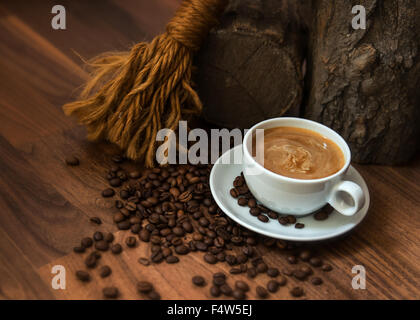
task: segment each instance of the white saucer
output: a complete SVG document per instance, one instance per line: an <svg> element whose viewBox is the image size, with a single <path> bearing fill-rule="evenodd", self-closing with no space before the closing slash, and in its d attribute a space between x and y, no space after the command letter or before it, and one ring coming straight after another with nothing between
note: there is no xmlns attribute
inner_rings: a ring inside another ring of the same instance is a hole
<svg viewBox="0 0 420 320"><path fill-rule="evenodd" d="M367 214L370 202L369 192L366 183L362 177L354 167L350 166L346 175L346 179L355 182L362 187L366 200L363 208L353 216L344 216L335 211L332 212L327 220L322 221L318 221L311 215L300 218L297 221L305 224L304 229L296 229L293 225L285 226L281 225L277 220L270 219L269 223L263 223L249 213L249 207L242 207L237 204L237 200L230 196L230 190L235 177L239 176L242 170L242 146L239 145L226 152L217 160L212 169L210 176L210 186L213 197L220 208L233 220L246 228L269 237L286 240L295 241L318 241L336 237L345 233L353 229L364 219Z"/></svg>

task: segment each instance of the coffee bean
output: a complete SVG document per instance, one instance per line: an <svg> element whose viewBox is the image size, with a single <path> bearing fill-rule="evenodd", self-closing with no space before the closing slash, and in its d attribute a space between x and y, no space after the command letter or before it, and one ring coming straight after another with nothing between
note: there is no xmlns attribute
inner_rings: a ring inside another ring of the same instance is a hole
<svg viewBox="0 0 420 320"><path fill-rule="evenodd" d="M130 229L131 233L136 234L138 234L142 229L142 228L141 224L137 223L136 224L132 224L131 228Z"/></svg>
<svg viewBox="0 0 420 320"><path fill-rule="evenodd" d="M121 183L121 179L117 177L116 177L114 178L113 178L110 180L109 181L110 186L113 187L120 187L122 182Z"/></svg>
<svg viewBox="0 0 420 320"><path fill-rule="evenodd" d="M285 225L289 224L288 219L285 217L279 217L278 220L280 224Z"/></svg>
<svg viewBox="0 0 420 320"><path fill-rule="evenodd" d="M283 286L287 284L287 280L286 277L282 276L279 276L276 281L277 281L277 282L279 286Z"/></svg>
<svg viewBox="0 0 420 320"><path fill-rule="evenodd" d="M147 258L141 257L138 259L138 262L144 266L149 266L150 264L150 262Z"/></svg>
<svg viewBox="0 0 420 320"><path fill-rule="evenodd" d="M185 233L183 228L179 227L176 227L172 229L172 231L176 236L180 237L184 236Z"/></svg>
<svg viewBox="0 0 420 320"><path fill-rule="evenodd" d="M296 264L298 262L296 257L292 255L290 256L288 256L287 259L290 264Z"/></svg>
<svg viewBox="0 0 420 320"><path fill-rule="evenodd" d="M286 218L289 224L295 224L296 222L296 217L292 216L293 215L289 215L287 216L286 217Z"/></svg>
<svg viewBox="0 0 420 320"><path fill-rule="evenodd" d="M261 263L257 265L256 269L258 273L263 273L267 272L268 268L268 267L265 263Z"/></svg>
<svg viewBox="0 0 420 320"><path fill-rule="evenodd" d="M278 215L277 213L273 211L269 211L267 215L268 215L269 218L274 219L278 219Z"/></svg>
<svg viewBox="0 0 420 320"><path fill-rule="evenodd" d="M313 258L310 258L309 262L312 266L317 267L323 266L322 265L322 261L321 259L316 257L311 257Z"/></svg>
<svg viewBox="0 0 420 320"><path fill-rule="evenodd" d="M205 286L206 283L204 278L201 276L194 276L192 279L193 284L197 286Z"/></svg>
<svg viewBox="0 0 420 320"><path fill-rule="evenodd" d="M92 246L93 245L93 241L92 238L88 237L86 237L81 240L81 244L84 248L88 248Z"/></svg>
<svg viewBox="0 0 420 320"><path fill-rule="evenodd" d="M323 270L321 271L328 272L329 272L333 269L331 265L327 264L323 265L321 269Z"/></svg>
<svg viewBox="0 0 420 320"><path fill-rule="evenodd" d="M293 271L291 269L287 268L283 268L282 271L283 274L287 276L291 276L293 275Z"/></svg>
<svg viewBox="0 0 420 320"><path fill-rule="evenodd" d="M248 204L248 200L246 198L242 197L238 199L238 205L242 206L246 206Z"/></svg>
<svg viewBox="0 0 420 320"><path fill-rule="evenodd" d="M90 221L95 224L100 225L102 224L102 222L100 218L98 217L93 217L89 219L91 220Z"/></svg>
<svg viewBox="0 0 420 320"><path fill-rule="evenodd" d="M166 247L162 248L162 253L165 258L172 255L173 253L171 249L169 248Z"/></svg>
<svg viewBox="0 0 420 320"><path fill-rule="evenodd" d="M129 173L129 177L132 179L138 179L141 175L141 173L139 171L135 170L136 171L132 171Z"/></svg>
<svg viewBox="0 0 420 320"><path fill-rule="evenodd" d="M111 245L111 252L114 254L119 254L121 253L123 249L121 245L117 243L118 244L115 244Z"/></svg>
<svg viewBox="0 0 420 320"><path fill-rule="evenodd" d="M115 287L104 287L102 291L104 297L110 299L114 299L118 297L119 295L119 290Z"/></svg>
<svg viewBox="0 0 420 320"><path fill-rule="evenodd" d="M312 257L312 253L308 250L303 250L299 255L299 257L301 260L306 262L307 260L308 262L311 257Z"/></svg>
<svg viewBox="0 0 420 320"><path fill-rule="evenodd" d="M296 223L295 226L296 229L302 229L306 226L302 223Z"/></svg>
<svg viewBox="0 0 420 320"><path fill-rule="evenodd" d="M180 261L178 257L173 255L170 256L169 255L166 259L166 262L169 264L174 264L179 262Z"/></svg>
<svg viewBox="0 0 420 320"><path fill-rule="evenodd" d="M77 279L83 282L88 282L92 279L91 278L88 272L80 270L78 270L78 272L77 270L75 274L77 278Z"/></svg>
<svg viewBox="0 0 420 320"><path fill-rule="evenodd" d="M100 251L107 251L109 248L109 243L104 240L100 240L95 243L95 249L96 249Z"/></svg>
<svg viewBox="0 0 420 320"><path fill-rule="evenodd" d="M204 255L204 261L208 263L209 264L213 264L217 263L218 260L217 259L213 254L209 253L208 253Z"/></svg>
<svg viewBox="0 0 420 320"><path fill-rule="evenodd" d="M209 224L210 223L208 219L204 217L201 217L198 222L199 222L200 225L204 227L207 227Z"/></svg>
<svg viewBox="0 0 420 320"><path fill-rule="evenodd" d="M76 253L84 253L85 251L85 247L81 246L77 246L73 248L73 251Z"/></svg>
<svg viewBox="0 0 420 320"><path fill-rule="evenodd" d="M93 238L96 242L97 241L103 240L103 233L99 231L98 231L94 233Z"/></svg>
<svg viewBox="0 0 420 320"><path fill-rule="evenodd" d="M96 251L91 252L91 254L89 254L95 258L95 259L99 260L101 258L101 254L100 252L95 250Z"/></svg>
<svg viewBox="0 0 420 320"><path fill-rule="evenodd" d="M221 278L225 280L226 279L226 275L222 272L218 272L213 274L213 278Z"/></svg>
<svg viewBox="0 0 420 320"><path fill-rule="evenodd" d="M244 292L250 291L248 290L250 289L248 284L244 281L239 280L235 282L235 288Z"/></svg>
<svg viewBox="0 0 420 320"><path fill-rule="evenodd" d="M65 158L65 163L69 166L78 166L80 163L78 158L74 156L69 156Z"/></svg>
<svg viewBox="0 0 420 320"><path fill-rule="evenodd" d="M249 198L247 205L249 206L247 207L254 208L257 206L256 200L252 198L250 200Z"/></svg>
<svg viewBox="0 0 420 320"><path fill-rule="evenodd" d="M112 156L111 160L115 163L119 164L123 162L124 160L123 156L119 155L115 155L113 156Z"/></svg>
<svg viewBox="0 0 420 320"><path fill-rule="evenodd" d="M300 287L295 287L291 289L290 292L293 297L300 297L304 295L304 292L302 288Z"/></svg>
<svg viewBox="0 0 420 320"><path fill-rule="evenodd" d="M246 297L245 293L241 290L235 289L234 291L233 289L232 295L235 300L244 300Z"/></svg>
<svg viewBox="0 0 420 320"><path fill-rule="evenodd" d="M141 281L137 283L137 288L138 292L143 293L148 293L152 291L154 289L152 284L150 282L146 281Z"/></svg>
<svg viewBox="0 0 420 320"><path fill-rule="evenodd" d="M164 259L164 257L161 251L156 251L152 253L151 257L151 261L155 263L159 263L163 261Z"/></svg>
<svg viewBox="0 0 420 320"><path fill-rule="evenodd" d="M270 280L267 284L267 290L272 293L273 293L277 292L279 287L279 283L275 280Z"/></svg>
<svg viewBox="0 0 420 320"><path fill-rule="evenodd" d="M241 268L232 268L228 271L232 274L238 274L242 273Z"/></svg>
<svg viewBox="0 0 420 320"><path fill-rule="evenodd" d="M85 259L85 263L86 267L91 268L92 268L96 267L97 261L97 259L94 254L93 256L92 254L90 255Z"/></svg>
<svg viewBox="0 0 420 320"><path fill-rule="evenodd" d="M307 273L301 270L294 270L293 273L294 277L299 280L302 281L304 281L306 279L307 275Z"/></svg>
<svg viewBox="0 0 420 320"><path fill-rule="evenodd" d="M277 277L279 274L279 270L276 268L268 268L267 273L268 276L273 277Z"/></svg>
<svg viewBox="0 0 420 320"><path fill-rule="evenodd" d="M234 181L233 184L234 187L239 187L243 186L243 185L245 182L244 178L241 176L237 176Z"/></svg>
<svg viewBox="0 0 420 320"><path fill-rule="evenodd" d="M221 291L220 291L219 287L215 286L212 286L210 289L210 294L214 297L219 297L221 295Z"/></svg>
<svg viewBox="0 0 420 320"><path fill-rule="evenodd" d="M187 246L183 245L179 245L175 247L175 251L177 254L184 255L188 254L190 251L190 250Z"/></svg>
<svg viewBox="0 0 420 320"><path fill-rule="evenodd" d="M109 266L105 265L106 266L102 266L99 270L100 277L104 278L109 276L112 272L111 268Z"/></svg>
<svg viewBox="0 0 420 320"><path fill-rule="evenodd" d="M110 243L114 241L114 235L112 233L108 233L104 236L104 240L108 242L109 243Z"/></svg>
<svg viewBox="0 0 420 320"><path fill-rule="evenodd" d="M307 275L311 275L313 274L313 270L308 266L302 266L300 269L301 271L306 273Z"/></svg>
<svg viewBox="0 0 420 320"><path fill-rule="evenodd" d="M150 232L146 229L142 229L139 233L139 238L144 242L149 242L150 240Z"/></svg>
<svg viewBox="0 0 420 320"><path fill-rule="evenodd" d="M268 292L265 288L261 286L257 286L256 289L256 293L259 298L264 299L268 297Z"/></svg>
<svg viewBox="0 0 420 320"><path fill-rule="evenodd" d="M222 285L221 284L220 289L221 293L225 295L226 296L232 296L233 291L231 287L227 284L226 283Z"/></svg>
<svg viewBox="0 0 420 320"><path fill-rule="evenodd" d="M259 216L261 212L260 209L255 207L256 208L251 208L250 211L249 211L251 215L257 217Z"/></svg>
<svg viewBox="0 0 420 320"><path fill-rule="evenodd" d="M115 195L115 191L113 189L109 188L102 191L102 196L106 198L111 197Z"/></svg>
<svg viewBox="0 0 420 320"><path fill-rule="evenodd" d="M216 286L220 286L226 283L226 279L223 277L213 277L213 284Z"/></svg>
<svg viewBox="0 0 420 320"><path fill-rule="evenodd" d="M127 246L133 248L131 247L135 247L137 243L137 241L135 237L134 236L130 236L126 238L125 241Z"/></svg>
<svg viewBox="0 0 420 320"><path fill-rule="evenodd" d="M251 278L252 279L256 277L257 273L256 269L253 267L249 268L248 267L247 274L248 278Z"/></svg>
<svg viewBox="0 0 420 320"><path fill-rule="evenodd" d="M323 281L322 279L318 277L315 277L311 279L311 283L316 286L319 285L320 285L324 282Z"/></svg>
<svg viewBox="0 0 420 320"><path fill-rule="evenodd" d="M269 222L269 218L267 216L263 215L260 214L258 217L258 218L261 222L265 223Z"/></svg>
<svg viewBox="0 0 420 320"><path fill-rule="evenodd" d="M160 294L154 290L150 291L152 292L147 293L147 297L152 300L160 300L161 298Z"/></svg>
<svg viewBox="0 0 420 320"><path fill-rule="evenodd" d="M230 189L230 195L234 198L238 198L239 194L235 188L231 188L233 189Z"/></svg>
<svg viewBox="0 0 420 320"><path fill-rule="evenodd" d="M323 221L327 219L329 216L329 214L324 211L320 211L314 214L314 219L319 221Z"/></svg>

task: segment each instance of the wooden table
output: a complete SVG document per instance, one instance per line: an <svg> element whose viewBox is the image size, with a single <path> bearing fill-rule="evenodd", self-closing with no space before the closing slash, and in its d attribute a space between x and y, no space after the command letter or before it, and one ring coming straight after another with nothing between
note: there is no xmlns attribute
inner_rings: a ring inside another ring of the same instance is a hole
<svg viewBox="0 0 420 320"><path fill-rule="evenodd" d="M111 145L90 143L84 140L84 130L62 114L61 105L74 97L75 90L88 77L76 52L86 58L107 50L122 50L137 41L150 38L164 29L164 24L176 8L178 0L155 0L61 1L67 10L67 30L55 31L51 27L53 1L37 1L36 4L21 0L3 0L0 4L0 246L0 297L6 299L96 299L102 297L101 288L109 284L118 285L124 299L139 299L134 286L137 280L152 279L164 299L210 299L208 289L193 288L190 276L198 273L210 278L212 272L229 269L223 264L210 266L204 263L201 254L195 253L182 258L178 265L140 266L136 260L150 249L143 242L138 249L127 250L120 256L104 255L103 262L113 266L113 275L105 280L99 280L98 274L93 271L94 282L82 285L74 279L74 270L83 266L81 258L72 253L72 249L83 236L90 235L97 229L114 231L118 240L127 236L125 232L117 232L110 215L111 200L100 198L100 191L107 185L104 177L113 149ZM420 187L420 158L410 164L399 167L357 166L369 185L372 201L368 217L354 232L343 238L317 245L316 249L335 269L327 275L322 275L325 283L320 288L305 284L306 299L420 299L419 279L420 251L419 241ZM63 265L67 271L67 290L52 290L51 285L53 265ZM353 290L351 284L353 275L351 270L354 265L363 265L366 269L366 290ZM263 249L268 264L280 267L288 264L280 251ZM77 168L69 168L62 163L65 156L73 153L79 156L82 164ZM105 222L99 229L88 222L91 216L99 216ZM268 279L264 274L250 283L254 293L256 284L265 284ZM283 287L272 299L288 299L291 295Z"/></svg>

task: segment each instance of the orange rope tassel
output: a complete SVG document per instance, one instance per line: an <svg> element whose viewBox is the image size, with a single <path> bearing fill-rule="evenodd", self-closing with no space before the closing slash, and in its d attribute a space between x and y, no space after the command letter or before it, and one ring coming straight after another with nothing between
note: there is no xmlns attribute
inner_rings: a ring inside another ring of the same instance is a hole
<svg viewBox="0 0 420 320"><path fill-rule="evenodd" d="M163 128L176 130L179 121L186 115L199 114L203 107L196 92L192 87L192 63L194 54L200 47L211 28L217 24L217 19L226 6L227 0L184 0L172 20L168 23L165 33L158 36L149 43L138 43L127 53L106 53L95 58L88 64L94 69L80 96L80 100L64 105L63 109L66 115L74 115L80 123L87 126L89 140L106 139L120 147L128 158L142 162L147 167L153 167L157 143L155 139L158 131Z"/></svg>

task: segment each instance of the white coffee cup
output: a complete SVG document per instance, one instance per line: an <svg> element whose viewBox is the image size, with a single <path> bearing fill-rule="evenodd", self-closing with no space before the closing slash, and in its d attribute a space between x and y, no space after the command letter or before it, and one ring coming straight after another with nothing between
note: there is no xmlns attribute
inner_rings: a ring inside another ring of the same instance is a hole
<svg viewBox="0 0 420 320"><path fill-rule="evenodd" d="M305 119L284 117L267 120L259 123L252 127L246 134L243 141L243 173L249 189L256 199L270 209L279 213L297 215L305 215L313 212L321 208L328 203L341 214L348 216L356 214L364 205L365 198L361 187L354 182L343 180L350 165L351 159L351 152L346 142L338 133L319 123ZM344 154L345 164L339 171L329 176L318 179L296 179L280 175L266 169L252 157L252 138L257 129L267 129L276 127L294 127L303 128L314 131L331 140L337 144Z"/></svg>

